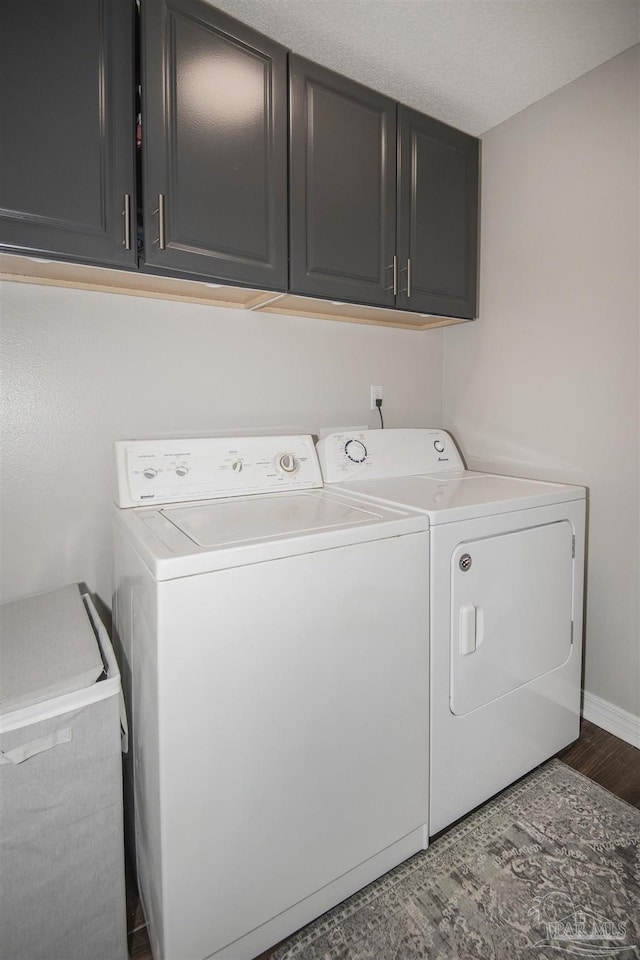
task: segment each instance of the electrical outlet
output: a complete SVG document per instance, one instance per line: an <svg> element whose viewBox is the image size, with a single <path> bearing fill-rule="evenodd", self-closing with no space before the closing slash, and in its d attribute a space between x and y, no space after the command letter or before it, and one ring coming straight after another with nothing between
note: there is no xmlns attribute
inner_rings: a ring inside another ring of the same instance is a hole
<svg viewBox="0 0 640 960"><path fill-rule="evenodd" d="M371 410L377 409L376 400L383 400L383 387L380 385L371 385L370 389L371 393Z"/></svg>

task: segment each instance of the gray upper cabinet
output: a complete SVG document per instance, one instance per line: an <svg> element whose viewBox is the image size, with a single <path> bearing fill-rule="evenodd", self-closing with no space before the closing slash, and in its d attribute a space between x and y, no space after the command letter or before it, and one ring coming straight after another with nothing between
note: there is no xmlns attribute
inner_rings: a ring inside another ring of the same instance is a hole
<svg viewBox="0 0 640 960"><path fill-rule="evenodd" d="M129 0L65 0L56 3L39 0L1 0L0 13L0 250L127 267L136 265L135 222L134 21L134 9Z"/></svg>
<svg viewBox="0 0 640 960"><path fill-rule="evenodd" d="M395 246L396 106L393 101L350 80L297 56L290 56L290 290L295 293L376 305L394 306L392 279Z"/></svg>
<svg viewBox="0 0 640 960"><path fill-rule="evenodd" d="M0 0L0 251L108 266L211 283L294 293L334 301L399 309L436 317L470 319L476 315L479 141L297 55L201 0L140 0L139 19L135 0ZM136 147L137 110L141 112L142 149Z"/></svg>
<svg viewBox="0 0 640 960"><path fill-rule="evenodd" d="M379 94L299 57L290 56L290 286L291 292L446 316L472 319L476 311L478 184L478 139L400 105Z"/></svg>
<svg viewBox="0 0 640 960"><path fill-rule="evenodd" d="M286 157L287 116L286 49L199 0L142 0L142 136L144 207L144 261L145 269L278 290L286 289L287 276Z"/></svg>
<svg viewBox="0 0 640 960"><path fill-rule="evenodd" d="M399 285L397 306L403 309L470 319L476 316L479 140L438 121L400 105L399 110L398 159L398 255Z"/></svg>

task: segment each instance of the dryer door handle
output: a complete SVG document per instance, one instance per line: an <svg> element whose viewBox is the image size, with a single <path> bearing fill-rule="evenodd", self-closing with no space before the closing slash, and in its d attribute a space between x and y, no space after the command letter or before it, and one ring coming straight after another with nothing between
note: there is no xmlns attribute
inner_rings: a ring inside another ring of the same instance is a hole
<svg viewBox="0 0 640 960"><path fill-rule="evenodd" d="M469 604L461 607L459 613L460 618L459 627L459 652L462 657L473 653L476 651L478 644L477 632L478 628L478 611L475 605Z"/></svg>

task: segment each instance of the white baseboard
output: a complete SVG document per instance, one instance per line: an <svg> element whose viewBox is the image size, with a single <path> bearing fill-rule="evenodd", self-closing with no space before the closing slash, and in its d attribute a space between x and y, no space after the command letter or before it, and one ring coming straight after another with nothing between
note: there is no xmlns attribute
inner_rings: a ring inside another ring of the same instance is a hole
<svg viewBox="0 0 640 960"><path fill-rule="evenodd" d="M583 695L583 717L587 720L604 729L635 747L640 749L640 718L584 690Z"/></svg>

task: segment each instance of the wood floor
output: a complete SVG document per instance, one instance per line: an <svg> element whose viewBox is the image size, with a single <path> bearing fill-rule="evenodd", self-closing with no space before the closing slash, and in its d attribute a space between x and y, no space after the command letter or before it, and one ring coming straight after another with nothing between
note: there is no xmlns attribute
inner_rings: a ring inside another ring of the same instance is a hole
<svg viewBox="0 0 640 960"><path fill-rule="evenodd" d="M622 799L640 809L640 750L589 722L582 720L580 739L559 753L558 757L570 766L597 782Z"/></svg>
<svg viewBox="0 0 640 960"><path fill-rule="evenodd" d="M640 751L591 723L582 720L580 739L557 755L569 765L603 786L622 799L640 809ZM143 917L135 888L129 891L128 908L129 945L131 960L152 960L152 956ZM257 960L265 960L269 955L268 951Z"/></svg>

